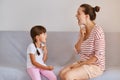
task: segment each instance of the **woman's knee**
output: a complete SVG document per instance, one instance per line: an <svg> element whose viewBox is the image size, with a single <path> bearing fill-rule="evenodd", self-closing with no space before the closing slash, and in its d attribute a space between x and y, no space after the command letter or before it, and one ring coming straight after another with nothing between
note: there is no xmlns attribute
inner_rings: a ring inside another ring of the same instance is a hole
<svg viewBox="0 0 120 80"><path fill-rule="evenodd" d="M59 75L60 77L65 76L63 75L67 72L68 68L66 68L62 69L59 73Z"/></svg>
<svg viewBox="0 0 120 80"><path fill-rule="evenodd" d="M63 70L62 69L59 73L59 75L61 78L63 74Z"/></svg>
<svg viewBox="0 0 120 80"><path fill-rule="evenodd" d="M82 71L76 74L76 72L74 71L69 71L64 74L64 79L67 80L88 80L89 79L88 75L84 72L82 72Z"/></svg>
<svg viewBox="0 0 120 80"><path fill-rule="evenodd" d="M70 73L72 72L66 72L64 75L64 79L67 80L74 80L74 76Z"/></svg>
<svg viewBox="0 0 120 80"><path fill-rule="evenodd" d="M88 78L86 77L76 77L73 75L68 75L68 74L64 76L64 80L88 80Z"/></svg>

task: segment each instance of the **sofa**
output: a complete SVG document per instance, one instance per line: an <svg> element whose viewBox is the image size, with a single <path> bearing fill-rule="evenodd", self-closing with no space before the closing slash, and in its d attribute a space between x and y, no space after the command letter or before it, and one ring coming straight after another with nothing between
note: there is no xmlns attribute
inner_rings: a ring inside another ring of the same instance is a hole
<svg viewBox="0 0 120 80"><path fill-rule="evenodd" d="M28 31L0 31L0 80L31 80L31 79L27 73L26 70L26 60L27 56L26 51L27 47L32 41L30 35ZM48 36L47 40L48 52L48 59L46 63L46 64L55 66L54 67L54 70L53 70L59 80L60 80L58 75L60 70L66 65L70 64L80 59L79 55L75 54L74 50L73 48L78 36L78 33L76 32L47 32ZM104 73L100 76L90 80L120 80L120 52L119 54L120 46L120 33L118 32L107 32L105 33L106 45L106 69ZM42 80L48 80L43 76L42 76Z"/></svg>

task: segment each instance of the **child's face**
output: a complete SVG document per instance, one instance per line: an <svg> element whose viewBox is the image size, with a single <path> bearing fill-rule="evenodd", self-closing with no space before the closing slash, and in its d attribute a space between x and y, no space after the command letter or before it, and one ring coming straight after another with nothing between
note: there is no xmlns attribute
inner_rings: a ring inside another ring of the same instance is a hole
<svg viewBox="0 0 120 80"><path fill-rule="evenodd" d="M47 37L47 33L43 33L39 35L39 39L37 39L41 42L44 42L45 44Z"/></svg>

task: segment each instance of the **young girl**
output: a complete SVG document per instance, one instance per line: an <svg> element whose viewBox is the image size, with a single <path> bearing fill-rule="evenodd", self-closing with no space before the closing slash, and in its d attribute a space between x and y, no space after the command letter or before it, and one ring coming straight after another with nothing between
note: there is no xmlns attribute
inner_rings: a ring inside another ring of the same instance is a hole
<svg viewBox="0 0 120 80"><path fill-rule="evenodd" d="M47 80L57 80L55 75L52 70L53 70L53 66L47 66L45 63L47 59L47 51L46 44L45 46L47 36L46 31L46 29L42 26L38 26L40 25L32 27L31 31L30 32L31 37L33 41L34 42L30 44L27 49L27 71L30 76L32 79L33 80L41 80L41 74L46 77L49 79ZM44 46L43 44L44 42Z"/></svg>

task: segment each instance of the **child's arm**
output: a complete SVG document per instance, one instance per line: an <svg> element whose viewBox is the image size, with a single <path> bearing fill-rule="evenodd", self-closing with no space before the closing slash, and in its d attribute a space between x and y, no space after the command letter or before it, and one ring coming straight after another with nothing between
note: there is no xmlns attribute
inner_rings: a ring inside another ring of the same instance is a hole
<svg viewBox="0 0 120 80"><path fill-rule="evenodd" d="M48 58L47 54L48 56L47 51L47 47L45 45L43 48L44 53L43 57L43 61L46 62Z"/></svg>
<svg viewBox="0 0 120 80"><path fill-rule="evenodd" d="M35 56L34 54L30 54L30 58L33 65L39 68L46 70L53 70L53 67L51 66L46 66L42 65L37 62L36 63Z"/></svg>

